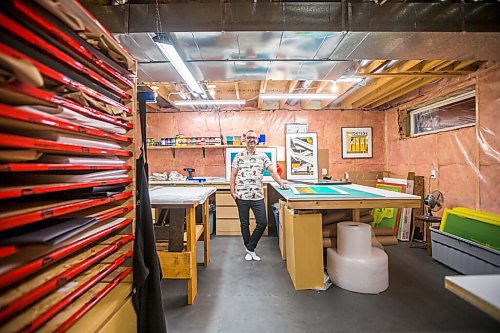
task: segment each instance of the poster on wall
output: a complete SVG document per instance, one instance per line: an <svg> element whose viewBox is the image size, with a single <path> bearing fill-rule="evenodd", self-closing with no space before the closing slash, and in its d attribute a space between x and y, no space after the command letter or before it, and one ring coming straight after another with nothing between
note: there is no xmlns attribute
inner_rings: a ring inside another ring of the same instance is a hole
<svg viewBox="0 0 500 333"><path fill-rule="evenodd" d="M285 133L304 133L308 132L308 124L306 123L286 123L285 126Z"/></svg>
<svg viewBox="0 0 500 333"><path fill-rule="evenodd" d="M342 158L346 159L349 158L372 158L372 127L362 127L357 128L351 127L341 127L342 153Z"/></svg>
<svg viewBox="0 0 500 333"><path fill-rule="evenodd" d="M287 179L291 180L312 179L318 179L318 166L317 137L317 133L286 133L286 159Z"/></svg>
<svg viewBox="0 0 500 333"><path fill-rule="evenodd" d="M231 166L232 162L238 153L245 150L245 146L240 148L226 148L226 152L225 156L226 158L225 162L226 174L226 180L229 181L231 173ZM271 147L263 148L257 147L256 150L264 153L268 156L276 170L277 164L277 147ZM273 180L268 171L264 170L263 180L266 181L273 181Z"/></svg>

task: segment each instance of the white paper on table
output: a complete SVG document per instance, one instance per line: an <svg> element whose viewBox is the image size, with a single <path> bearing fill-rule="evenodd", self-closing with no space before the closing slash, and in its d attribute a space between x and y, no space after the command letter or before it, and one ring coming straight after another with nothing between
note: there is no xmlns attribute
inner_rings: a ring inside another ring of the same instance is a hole
<svg viewBox="0 0 500 333"><path fill-rule="evenodd" d="M152 205L170 204L173 205L177 204L181 205L184 204L203 203L210 195L216 191L216 188L212 187L192 186L194 187L170 187L160 186L158 187L150 188L149 192L150 196L150 200Z"/></svg>

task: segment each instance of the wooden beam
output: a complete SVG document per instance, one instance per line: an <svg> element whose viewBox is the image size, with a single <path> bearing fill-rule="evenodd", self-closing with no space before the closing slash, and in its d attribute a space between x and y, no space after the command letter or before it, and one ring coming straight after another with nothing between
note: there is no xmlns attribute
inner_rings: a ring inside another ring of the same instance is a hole
<svg viewBox="0 0 500 333"><path fill-rule="evenodd" d="M445 71L447 72L438 72L422 73L418 72L406 73L384 73L362 74L358 76L377 78L375 77L388 77L392 78L409 77L420 77L418 78L425 77L452 77L469 74L475 71L457 71L451 72Z"/></svg>
<svg viewBox="0 0 500 333"><path fill-rule="evenodd" d="M398 90L384 97L377 98L377 99L370 102L371 107L377 107L381 105L399 97L411 91L419 88L424 85L432 82L437 80L437 78L426 78L424 79L418 79L410 81L411 84L406 84L398 89ZM440 70L452 64L455 61L446 61L444 62L442 61L433 68L436 70ZM378 103L382 100L382 104Z"/></svg>
<svg viewBox="0 0 500 333"><path fill-rule="evenodd" d="M260 98L260 94L264 94L266 92L267 86L267 80L262 80L260 83L259 95L258 100L258 108L260 109L262 108L263 100Z"/></svg>
<svg viewBox="0 0 500 333"><path fill-rule="evenodd" d="M375 101L391 94L399 89L401 89L414 82L419 78L395 78L383 86L378 88L368 95L360 99L352 104L353 108L358 108L367 106ZM443 61L437 60L427 61L422 63L421 69L424 71L430 70L438 65L443 63Z"/></svg>
<svg viewBox="0 0 500 333"><path fill-rule="evenodd" d="M322 93L322 91L332 82L330 81L321 81L321 82L316 89L316 94Z"/></svg>
<svg viewBox="0 0 500 333"><path fill-rule="evenodd" d="M371 105L373 106L371 107L375 108L384 104L388 102L406 94L407 93L417 89L425 85L437 80L437 78L427 78L425 79L419 79L414 83L408 86L403 89L397 91L393 94L384 98L379 100Z"/></svg>
<svg viewBox="0 0 500 333"><path fill-rule="evenodd" d="M295 89L299 82L299 80L292 80L290 81L289 81L287 89L286 88L287 93L292 93ZM281 99L279 103L279 108L282 109L285 105L287 101L287 99Z"/></svg>
<svg viewBox="0 0 500 333"><path fill-rule="evenodd" d="M366 73L370 73L378 69L388 61L385 60L373 60L367 65L361 68L360 69L358 72L359 74Z"/></svg>
<svg viewBox="0 0 500 333"><path fill-rule="evenodd" d="M318 94L322 92L330 83L330 81L320 81L315 88L315 93ZM306 100L301 101L301 107L302 109L306 109L310 103L312 99L308 99ZM312 83L315 84L317 83Z"/></svg>
<svg viewBox="0 0 500 333"><path fill-rule="evenodd" d="M354 102L369 94L375 90L379 87L392 80L392 78L388 78L377 78L373 79L374 83L370 86L366 86L362 89L358 89L353 93L349 96L341 101L340 106L344 108L350 107ZM423 60L411 60L405 61L400 63L387 71L389 73L393 73L404 72L410 69L419 64Z"/></svg>
<svg viewBox="0 0 500 333"><path fill-rule="evenodd" d="M238 81L236 81L234 82L236 97L236 99L240 99L239 86L239 85Z"/></svg>

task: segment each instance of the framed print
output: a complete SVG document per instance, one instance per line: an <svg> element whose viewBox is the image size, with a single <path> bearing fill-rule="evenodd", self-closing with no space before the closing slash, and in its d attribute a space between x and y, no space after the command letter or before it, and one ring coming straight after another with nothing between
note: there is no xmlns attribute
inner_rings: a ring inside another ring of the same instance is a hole
<svg viewBox="0 0 500 333"><path fill-rule="evenodd" d="M385 227L393 229L393 235L397 236L399 228L400 216L402 209L400 208L373 208L373 217L374 221L372 223L372 228L380 228ZM382 182L377 182L375 187L382 189L396 192L405 193L404 189L405 185L399 184L394 184Z"/></svg>
<svg viewBox="0 0 500 333"><path fill-rule="evenodd" d="M372 128L370 127L357 128L351 127L341 127L342 153L342 158L372 158Z"/></svg>
<svg viewBox="0 0 500 333"><path fill-rule="evenodd" d="M287 179L291 180L308 179L318 179L318 170L317 133L286 133L286 159Z"/></svg>
<svg viewBox="0 0 500 333"><path fill-rule="evenodd" d="M306 123L286 123L285 126L285 133L304 133L308 132L308 124Z"/></svg>
<svg viewBox="0 0 500 333"><path fill-rule="evenodd" d="M240 148L226 148L225 160L226 174L226 180L229 181L231 173L231 166L232 162L237 154L242 151L246 150L245 146ZM270 159L276 170L277 162L277 147L269 147L265 148L261 147L256 147L256 150L260 152L264 152ZM274 181L267 170L264 170L263 181Z"/></svg>

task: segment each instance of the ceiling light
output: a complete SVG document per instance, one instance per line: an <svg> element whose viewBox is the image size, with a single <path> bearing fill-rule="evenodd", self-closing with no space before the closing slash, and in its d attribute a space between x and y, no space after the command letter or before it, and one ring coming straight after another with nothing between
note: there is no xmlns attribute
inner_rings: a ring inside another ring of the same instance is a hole
<svg viewBox="0 0 500 333"><path fill-rule="evenodd" d="M261 94L259 99L268 100L290 99L334 99L338 97L338 95L336 94Z"/></svg>
<svg viewBox="0 0 500 333"><path fill-rule="evenodd" d="M362 81L364 79L361 77L343 77L345 76L341 77L336 81L339 82L356 83L358 83Z"/></svg>
<svg viewBox="0 0 500 333"><path fill-rule="evenodd" d="M239 99L237 100L192 100L178 101L174 101L175 106L185 106L206 105L244 105L247 101L243 99Z"/></svg>
<svg viewBox="0 0 500 333"><path fill-rule="evenodd" d="M152 38L163 54L167 58L184 81L187 84L191 91L204 97L206 97L205 91L195 79L181 58L173 45L171 41L166 34L158 34Z"/></svg>
<svg viewBox="0 0 500 333"><path fill-rule="evenodd" d="M333 79L332 84L330 89L332 93L337 93L339 89L336 81L334 80Z"/></svg>

